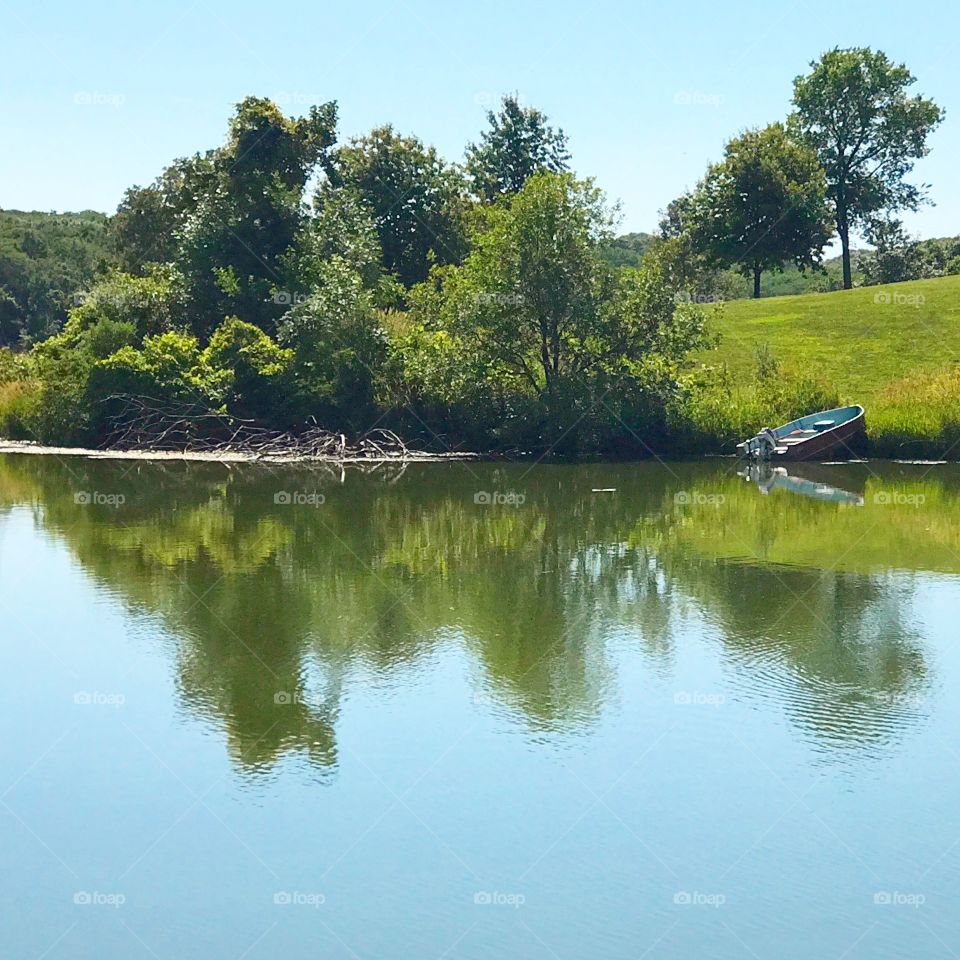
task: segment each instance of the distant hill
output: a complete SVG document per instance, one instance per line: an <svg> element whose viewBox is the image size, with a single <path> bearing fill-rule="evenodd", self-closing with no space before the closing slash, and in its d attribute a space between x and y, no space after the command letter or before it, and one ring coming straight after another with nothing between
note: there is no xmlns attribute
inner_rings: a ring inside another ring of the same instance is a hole
<svg viewBox="0 0 960 960"><path fill-rule="evenodd" d="M6 210L0 212L0 346L14 344L25 339L40 339L56 331L63 322L77 292L85 289L96 274L104 269L111 260L107 228L108 218L103 214L92 211L69 213Z"/></svg>
<svg viewBox="0 0 960 960"><path fill-rule="evenodd" d="M603 249L603 254L608 263L616 267L638 267L643 256L653 243L655 239L652 234L641 232L634 232L621 235Z"/></svg>

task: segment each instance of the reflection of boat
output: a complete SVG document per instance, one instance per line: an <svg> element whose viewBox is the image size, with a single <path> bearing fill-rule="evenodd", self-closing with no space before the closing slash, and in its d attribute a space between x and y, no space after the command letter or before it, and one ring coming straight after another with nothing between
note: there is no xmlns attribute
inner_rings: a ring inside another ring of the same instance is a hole
<svg viewBox="0 0 960 960"><path fill-rule="evenodd" d="M763 494L768 494L775 488L781 489L800 495L829 502L861 506L865 503L862 494L843 489L811 476L803 476L796 467L793 474L789 474L785 468L764 463L756 463L748 466L739 474L746 479L755 482Z"/></svg>
<svg viewBox="0 0 960 960"><path fill-rule="evenodd" d="M806 415L774 429L764 428L760 433L736 446L742 455L756 460L793 461L821 460L829 456L833 457L850 453L850 445L862 436L865 429L864 408L858 404Z"/></svg>

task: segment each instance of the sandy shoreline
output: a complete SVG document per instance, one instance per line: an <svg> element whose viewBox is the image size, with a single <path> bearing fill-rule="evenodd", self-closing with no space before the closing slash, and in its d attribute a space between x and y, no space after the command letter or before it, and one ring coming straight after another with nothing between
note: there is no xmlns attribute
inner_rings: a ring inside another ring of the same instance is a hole
<svg viewBox="0 0 960 960"><path fill-rule="evenodd" d="M480 459L480 455L467 453L448 453L444 454L412 453L405 457L346 457L342 458L293 455L260 456L242 451L222 451L214 452L192 451L113 450L100 450L84 448L48 446L30 441L0 440L0 454L11 453L18 454L80 457L92 459L149 461L174 461L236 463L306 463L311 462L343 464L348 463L398 463L463 461Z"/></svg>

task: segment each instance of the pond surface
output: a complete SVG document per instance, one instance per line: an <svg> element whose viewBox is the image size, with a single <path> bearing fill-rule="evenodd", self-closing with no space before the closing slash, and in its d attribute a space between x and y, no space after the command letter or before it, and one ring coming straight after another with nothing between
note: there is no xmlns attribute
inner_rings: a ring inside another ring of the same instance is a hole
<svg viewBox="0 0 960 960"><path fill-rule="evenodd" d="M736 462L567 466L449 464L358 470L111 462L10 455L0 459L0 712L0 940L4 957L32 960L175 960L507 958L578 960L726 958L947 958L960 951L960 470L919 465L865 464L739 476Z"/></svg>

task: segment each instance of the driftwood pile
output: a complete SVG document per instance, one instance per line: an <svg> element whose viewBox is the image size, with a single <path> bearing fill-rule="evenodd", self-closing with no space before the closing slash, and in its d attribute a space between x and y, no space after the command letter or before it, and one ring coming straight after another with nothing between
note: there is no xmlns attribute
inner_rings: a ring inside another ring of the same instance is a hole
<svg viewBox="0 0 960 960"><path fill-rule="evenodd" d="M394 432L377 428L350 440L345 434L328 431L310 422L297 432L280 432L248 420L211 410L204 405L181 401L161 400L141 396L119 395L107 400L109 430L104 443L104 449L240 454L254 459L277 460L317 459L341 462L408 461L418 459L438 459L444 456L409 449Z"/></svg>

